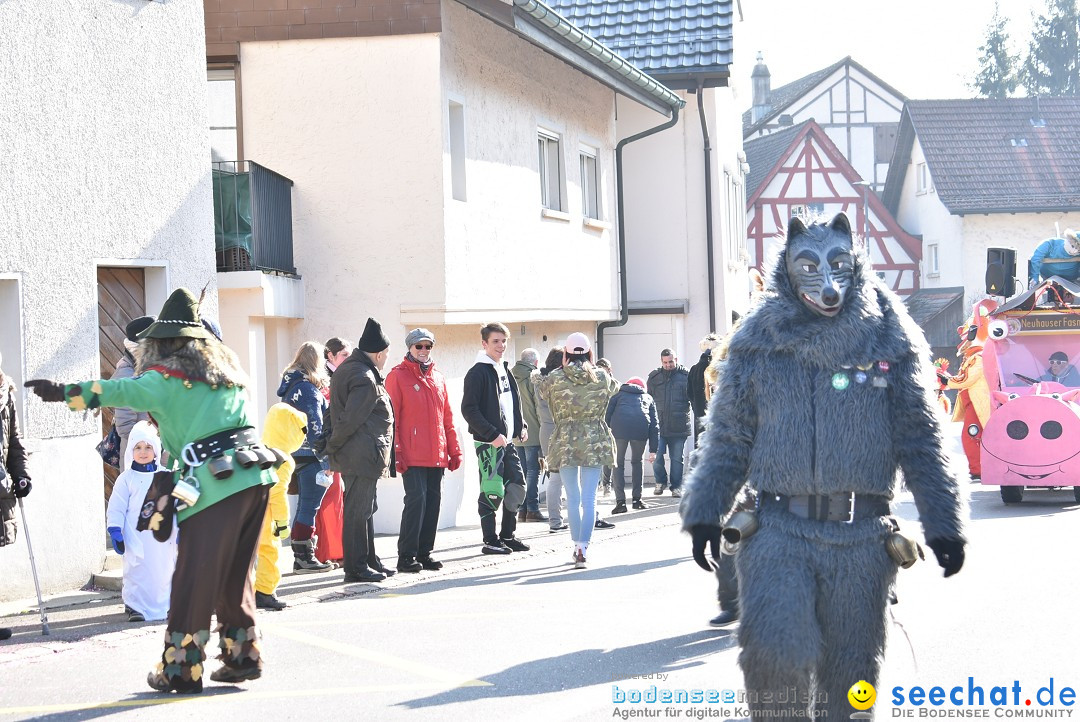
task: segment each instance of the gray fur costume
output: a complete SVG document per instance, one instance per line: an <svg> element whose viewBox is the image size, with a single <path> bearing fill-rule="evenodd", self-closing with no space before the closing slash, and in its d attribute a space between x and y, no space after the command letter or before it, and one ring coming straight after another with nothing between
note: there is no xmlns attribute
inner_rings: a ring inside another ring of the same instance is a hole
<svg viewBox="0 0 1080 722"><path fill-rule="evenodd" d="M801 301L786 269L785 243L769 286L733 337L681 508L684 530L720 525L746 483L763 496L851 492L893 497L898 468L913 494L927 540L953 540L962 556L961 504L957 483L947 470L924 367L930 357L922 334L896 296L879 283L862 252L853 253L853 279L841 310L833 318L816 314ZM848 688L861 679L876 685L885 641L887 604L897 568L886 552L884 541L892 529L887 517L873 516L849 523L805 519L775 505L758 509L759 531L743 542L736 557L739 585L741 666L754 720L813 708L821 720L846 720L854 710L847 701ZM794 685L803 699L784 703L774 701ZM787 243L804 228L794 220ZM839 228L851 235L846 216ZM854 374L863 366L861 381Z"/></svg>

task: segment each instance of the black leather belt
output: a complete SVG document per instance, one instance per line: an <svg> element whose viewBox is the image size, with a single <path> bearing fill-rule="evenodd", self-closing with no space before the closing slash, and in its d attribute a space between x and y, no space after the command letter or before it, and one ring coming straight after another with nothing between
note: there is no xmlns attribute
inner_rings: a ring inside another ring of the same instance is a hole
<svg viewBox="0 0 1080 722"><path fill-rule="evenodd" d="M221 455L226 451L237 448L256 445L261 443L258 435L253 427L242 427L221 432L187 444L183 450L182 459L189 466L201 466L207 459Z"/></svg>
<svg viewBox="0 0 1080 722"><path fill-rule="evenodd" d="M889 500L886 496L871 494L860 494L852 492L839 492L827 494L788 495L760 492L759 503L762 507L779 507L799 517L818 521L850 523L854 521L875 517L886 516L890 513Z"/></svg>

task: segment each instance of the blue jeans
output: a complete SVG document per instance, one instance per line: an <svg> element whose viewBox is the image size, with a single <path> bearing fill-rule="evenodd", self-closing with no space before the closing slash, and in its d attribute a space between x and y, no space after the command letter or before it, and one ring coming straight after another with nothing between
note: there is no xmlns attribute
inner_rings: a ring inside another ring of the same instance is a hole
<svg viewBox="0 0 1080 722"><path fill-rule="evenodd" d="M666 451L670 452L671 462L670 489L677 489L681 488L683 472L683 453L687 437L678 436L674 437L660 435L656 456L653 466L654 475L656 484L663 486L669 486L668 475L664 464Z"/></svg>
<svg viewBox="0 0 1080 722"><path fill-rule="evenodd" d="M539 463L540 451L540 445L533 446L517 446L522 464L526 482L526 496L518 511L533 512L539 512L538 490L540 469Z"/></svg>
<svg viewBox="0 0 1080 722"><path fill-rule="evenodd" d="M601 467L591 467L563 466L559 471L567 496L567 515L572 541L579 544L587 544L590 540L595 521L595 497L602 469Z"/></svg>
<svg viewBox="0 0 1080 722"><path fill-rule="evenodd" d="M327 488L316 484L316 476L321 470L321 466L313 456L309 459L298 459L298 466L301 461L310 461L297 469L296 473L298 482L299 494L297 509L294 523L314 528L315 518Z"/></svg>

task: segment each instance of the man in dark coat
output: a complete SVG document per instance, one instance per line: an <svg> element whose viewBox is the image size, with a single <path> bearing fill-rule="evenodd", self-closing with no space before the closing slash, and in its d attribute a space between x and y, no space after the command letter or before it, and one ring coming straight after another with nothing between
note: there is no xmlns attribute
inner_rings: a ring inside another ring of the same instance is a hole
<svg viewBox="0 0 1080 722"><path fill-rule="evenodd" d="M685 443L691 432L691 406L688 394L688 369L678 364L672 350L664 348L661 352L661 367L654 370L648 376L646 389L656 402L660 427L660 440L653 468L655 482L654 495L660 495L668 487L669 478L665 464L665 453L669 454L671 459L670 487L673 498L682 496L683 459Z"/></svg>
<svg viewBox="0 0 1080 722"><path fill-rule="evenodd" d="M15 507L18 499L25 496L31 491L31 483L26 466L26 454L20 438L16 414L15 397L15 389L13 381L0 370L0 547L15 542L16 534ZM12 631L8 628L0 628L0 640L5 640L11 637Z"/></svg>
<svg viewBox="0 0 1080 722"><path fill-rule="evenodd" d="M896 529L889 513L899 470L914 497L927 541L948 577L961 569L964 559L960 493L945 459L929 383L929 347L901 301L876 278L863 251L855 248L847 216L839 214L830 223L807 226L794 217L770 284L732 339L681 509L684 529L694 534L694 560L711 572L706 544L717 558L721 526L745 484L759 492L758 530L740 543L736 556L739 584L740 658L746 689L756 692L749 705L752 720L806 717L840 721L854 713L846 695L855 680L877 685L886 632L886 610L898 565L886 546Z"/></svg>
<svg viewBox="0 0 1080 722"><path fill-rule="evenodd" d="M346 583L382 581L395 571L384 566L375 553L373 515L377 508L376 497L377 481L390 469L394 418L392 405L381 374L388 357L390 343L376 320L369 318L356 349L337 369L332 377L330 393L331 436L326 445L331 470L341 472L344 484L343 557Z"/></svg>
<svg viewBox="0 0 1080 722"><path fill-rule="evenodd" d="M703 430L708 401L707 384L705 378L705 372L711 363L713 350L719 344L719 337L714 333L709 333L701 341L699 345L702 352L698 362L691 367L688 372L688 394L693 412L695 441L697 443Z"/></svg>

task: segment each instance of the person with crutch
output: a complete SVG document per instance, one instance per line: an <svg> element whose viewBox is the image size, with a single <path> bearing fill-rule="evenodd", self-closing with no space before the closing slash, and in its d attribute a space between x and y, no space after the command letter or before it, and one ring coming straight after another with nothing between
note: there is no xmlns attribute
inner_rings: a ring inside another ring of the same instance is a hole
<svg viewBox="0 0 1080 722"><path fill-rule="evenodd" d="M15 506L31 491L31 481L26 468L26 454L20 438L15 406L15 388L13 380L5 374L0 367L0 462L0 535L0 547L14 543L16 538ZM0 640L11 638L12 630L8 628L0 628ZM43 607L41 611L44 619Z"/></svg>

